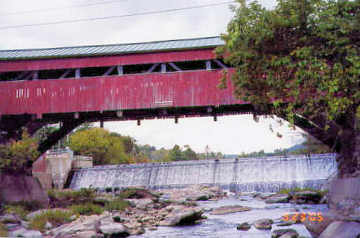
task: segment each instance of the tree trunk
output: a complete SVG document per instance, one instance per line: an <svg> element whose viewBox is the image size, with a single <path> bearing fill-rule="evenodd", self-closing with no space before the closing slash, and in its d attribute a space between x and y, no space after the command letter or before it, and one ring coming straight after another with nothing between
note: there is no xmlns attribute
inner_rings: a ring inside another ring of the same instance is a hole
<svg viewBox="0 0 360 238"><path fill-rule="evenodd" d="M340 149L338 152L337 160L338 164L338 177L341 178L360 177L360 130L356 129L354 130L350 130L344 131L340 137Z"/></svg>

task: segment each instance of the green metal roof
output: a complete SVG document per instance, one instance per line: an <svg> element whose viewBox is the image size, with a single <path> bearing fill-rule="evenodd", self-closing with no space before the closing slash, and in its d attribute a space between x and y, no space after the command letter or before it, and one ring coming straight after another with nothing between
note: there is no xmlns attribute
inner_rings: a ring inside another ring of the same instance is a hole
<svg viewBox="0 0 360 238"><path fill-rule="evenodd" d="M220 37L208 37L204 38L184 39L176 40L160 41L139 43L123 44L100 45L86 46L67 47L55 48L33 49L7 50L0 50L0 60L11 60L30 59L49 58L72 57L92 56L109 55L129 54L134 53L154 52L163 51L182 50L204 48L210 48L222 45L224 44Z"/></svg>

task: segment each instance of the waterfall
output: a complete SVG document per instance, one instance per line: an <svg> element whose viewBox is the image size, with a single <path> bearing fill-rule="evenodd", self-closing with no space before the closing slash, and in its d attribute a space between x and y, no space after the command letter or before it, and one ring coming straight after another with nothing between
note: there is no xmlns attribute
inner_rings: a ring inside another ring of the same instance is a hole
<svg viewBox="0 0 360 238"><path fill-rule="evenodd" d="M261 158L245 158L213 160L181 161L177 162L161 163L132 164L128 165L114 165L98 166L76 170L70 185L72 189L88 188L89 187L103 189L110 187L114 187L122 188L132 186L139 186L156 189L167 188L177 188L195 184L216 185L232 191L248 191L275 192L282 188L307 187L319 189L325 180L331 175L337 171L337 166L334 154L317 154L310 157L302 155L283 157L278 156Z"/></svg>

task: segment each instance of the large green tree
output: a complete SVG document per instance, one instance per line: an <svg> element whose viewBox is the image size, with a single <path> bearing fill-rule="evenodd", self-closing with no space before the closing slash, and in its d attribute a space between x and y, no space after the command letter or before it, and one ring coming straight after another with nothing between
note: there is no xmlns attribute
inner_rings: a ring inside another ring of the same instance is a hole
<svg viewBox="0 0 360 238"><path fill-rule="evenodd" d="M123 138L119 135L115 133L111 133L105 129L99 128L91 128L89 129L76 131L75 133L70 136L69 147L77 154L89 156L92 156L95 165L111 164L128 163L132 162L129 155L124 151L126 150Z"/></svg>
<svg viewBox="0 0 360 238"><path fill-rule="evenodd" d="M224 57L226 62L235 67L235 72L232 77L232 81L235 87L235 95L253 105L255 114L277 115L290 121L293 125L297 125L338 153L339 171L339 177L360 176L360 68L360 1L328 0L278 0L275 9L266 9L255 1L247 5L244 0L238 0L240 6L234 7L235 15L228 26L227 33L223 35L225 46L218 49L218 53Z"/></svg>

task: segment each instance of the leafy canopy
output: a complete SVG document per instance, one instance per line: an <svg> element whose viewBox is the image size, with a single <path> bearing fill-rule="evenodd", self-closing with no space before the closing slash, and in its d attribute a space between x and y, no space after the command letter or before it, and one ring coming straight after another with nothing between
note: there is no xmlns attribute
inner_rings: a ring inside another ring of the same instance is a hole
<svg viewBox="0 0 360 238"><path fill-rule="evenodd" d="M92 156L95 165L110 164L127 163L131 162L129 155L125 151L124 139L119 135L115 133L111 133L108 131L101 128L90 128L92 129L82 130L76 132L70 136L69 147L77 154Z"/></svg>
<svg viewBox="0 0 360 238"><path fill-rule="evenodd" d="M31 168L32 164L38 157L40 155L37 149L38 145L36 139L30 137L30 135L25 131L23 131L21 139L16 141L14 140L9 143L4 145L0 145L0 169L9 172L25 172L31 174Z"/></svg>
<svg viewBox="0 0 360 238"><path fill-rule="evenodd" d="M324 0L278 0L276 8L268 10L255 1L246 6L245 1L238 0L240 7L232 7L236 14L227 27L227 33L222 36L225 41L225 46L217 49L217 53L224 56L226 63L235 66L236 71L232 78L235 88L235 93L238 97L255 105L257 110L271 114L285 114L292 123L295 115L300 115L311 120L314 116L322 115L329 121L339 120L343 115L356 115L360 119L360 53L360 1Z"/></svg>

